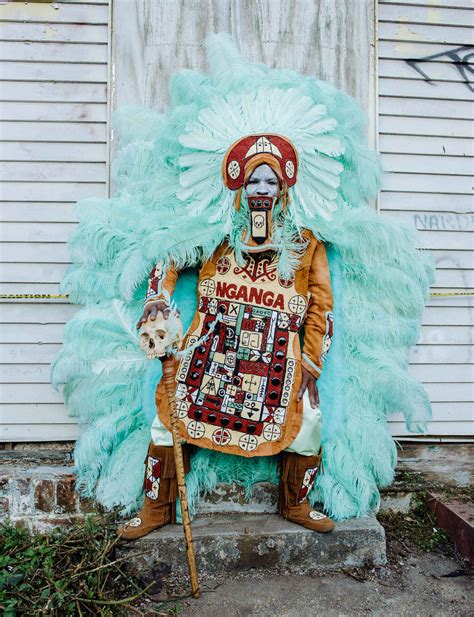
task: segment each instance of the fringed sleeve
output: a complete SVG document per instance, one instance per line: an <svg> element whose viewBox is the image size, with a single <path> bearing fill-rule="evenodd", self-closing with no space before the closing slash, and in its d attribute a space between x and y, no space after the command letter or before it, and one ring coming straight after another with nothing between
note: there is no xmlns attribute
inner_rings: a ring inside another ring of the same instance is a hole
<svg viewBox="0 0 474 617"><path fill-rule="evenodd" d="M308 288L311 297L305 321L304 342L302 358L303 367L311 373L315 379L318 379L331 344L334 324L333 312L333 297L331 289L328 262L324 243L319 241L314 252L309 273Z"/></svg>

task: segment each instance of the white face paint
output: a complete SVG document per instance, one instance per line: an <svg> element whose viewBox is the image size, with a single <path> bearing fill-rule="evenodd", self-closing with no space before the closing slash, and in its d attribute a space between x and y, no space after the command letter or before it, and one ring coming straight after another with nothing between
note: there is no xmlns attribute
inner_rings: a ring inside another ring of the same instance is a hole
<svg viewBox="0 0 474 617"><path fill-rule="evenodd" d="M268 164L262 164L255 169L250 176L248 181L245 187L247 195L255 195L270 196L274 197L278 196L279 190L279 184L277 175Z"/></svg>

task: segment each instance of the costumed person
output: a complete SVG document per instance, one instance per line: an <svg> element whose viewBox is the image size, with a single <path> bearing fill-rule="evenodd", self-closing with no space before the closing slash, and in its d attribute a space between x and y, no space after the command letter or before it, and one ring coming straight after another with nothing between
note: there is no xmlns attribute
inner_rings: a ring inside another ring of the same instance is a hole
<svg viewBox="0 0 474 617"><path fill-rule="evenodd" d="M279 511L282 516L315 531L330 532L335 525L326 515L312 508L307 497L321 462L321 433L316 384L328 349L329 329L333 306L329 270L324 244L306 229L292 237L295 268L293 277L284 279L277 275L278 251L283 248L278 242L288 209L288 188L296 183L298 159L294 146L283 136L263 134L246 136L230 147L222 162L224 184L236 193L235 206L242 219L242 264L227 238L200 269L198 281L198 307L183 345L186 352L176 369L177 407L182 437L188 443L225 453L247 456L275 455L286 448L282 461L279 491ZM152 424L152 439L146 461L144 509L118 531L124 539L136 539L173 520L176 485L166 391L163 382L158 387L156 401L159 414ZM154 268L149 281L145 310L138 327L155 320L158 312L169 315L178 272L171 264L158 263ZM156 349L157 337L144 332L144 348ZM299 337L304 327L304 343L301 355Z"/></svg>
<svg viewBox="0 0 474 617"><path fill-rule="evenodd" d="M140 320L142 343L159 342L160 329L151 325L178 309L187 335L176 369L176 394L181 435L193 448L186 484L190 509L194 511L200 497L221 482L242 484L248 491L258 481L280 482L279 511L283 516L321 532L333 527L332 521L374 512L379 506L379 489L393 480L397 449L387 427L387 415L403 411L410 431L424 431L431 405L421 385L408 372L410 347L416 343L433 270L425 252L418 251L416 231L377 214L367 203L379 188L379 159L366 146L365 117L354 99L317 79L244 61L227 35L212 35L206 42L210 75L184 70L171 78L171 108L162 115L139 107L116 111L115 131L121 142L113 165L116 191L112 199L88 199L77 205L80 223L70 242L73 263L61 287L73 302L86 305L66 324L63 347L53 363L53 383L63 387L64 400L83 430L74 449L78 489L108 508L121 507L124 515L143 509L121 532L137 536L174 519L176 493L166 397L161 384L161 361L146 359L135 325ZM310 506L322 502L328 517ZM323 457L324 473L313 476ZM143 494L143 460L148 460Z"/></svg>

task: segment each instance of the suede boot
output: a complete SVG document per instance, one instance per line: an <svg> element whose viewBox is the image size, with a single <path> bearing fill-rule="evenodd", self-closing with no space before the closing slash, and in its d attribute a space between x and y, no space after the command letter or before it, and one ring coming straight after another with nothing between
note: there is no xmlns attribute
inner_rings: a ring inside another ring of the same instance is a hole
<svg viewBox="0 0 474 617"><path fill-rule="evenodd" d="M172 447L150 444L145 462L145 475L144 479L145 499L143 509L126 523L117 529L117 535L126 540L134 540L144 536L152 531L170 523L174 523L176 519L177 484L175 463ZM183 452L186 474L189 470L189 457L185 446Z"/></svg>
<svg viewBox="0 0 474 617"><path fill-rule="evenodd" d="M308 500L308 495L314 483L318 469L321 463L322 455L308 457L288 452L283 452L279 490L278 511L282 517L314 531L323 533L331 531L335 526L334 522L328 517L322 513L313 509Z"/></svg>

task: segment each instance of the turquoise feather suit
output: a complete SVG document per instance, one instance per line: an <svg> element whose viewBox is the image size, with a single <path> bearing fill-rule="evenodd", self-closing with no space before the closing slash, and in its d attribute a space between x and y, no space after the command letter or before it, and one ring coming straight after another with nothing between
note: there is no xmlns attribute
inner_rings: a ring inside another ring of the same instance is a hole
<svg viewBox="0 0 474 617"><path fill-rule="evenodd" d="M334 298L334 319L337 327L324 371L318 382L323 420L324 474L320 475L310 499L323 501L330 515L337 520L377 510L380 488L392 482L397 450L387 428L387 414L403 411L410 431L423 431L430 414L430 403L421 385L408 374L409 351L419 337L422 312L434 274L429 255L418 250L415 231L378 216L366 203L378 192L380 172L377 156L366 147L364 114L352 98L318 79L244 62L226 35L215 35L206 40L210 75L182 70L171 80L171 108L163 114L140 108L127 108L116 111L114 128L120 144L113 166L115 194L111 199L87 199L76 206L80 223L70 242L72 262L61 288L73 302L83 306L65 327L63 347L52 365L52 382L62 390L66 405L83 429L76 446L75 459L79 490L109 508L119 506L125 513L137 509L142 498L143 465L155 411L154 392L162 372L159 360L149 361L139 349L134 325L140 316L149 272L158 260L171 261L182 270L174 296L186 328L196 308L196 267L226 238L231 238L238 256L242 222L222 184L218 163L228 145L246 133L269 131L289 136L300 154L301 178L291 197L287 230L307 228L326 243ZM277 481L276 458L245 459L200 449L194 457L187 481L191 509L201 494L221 481L236 482L248 487L261 480ZM278 273L288 275L293 266L290 251L281 249Z"/></svg>

